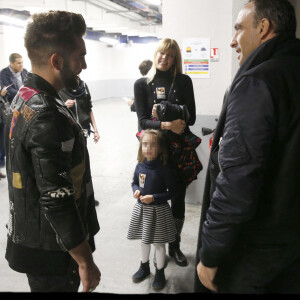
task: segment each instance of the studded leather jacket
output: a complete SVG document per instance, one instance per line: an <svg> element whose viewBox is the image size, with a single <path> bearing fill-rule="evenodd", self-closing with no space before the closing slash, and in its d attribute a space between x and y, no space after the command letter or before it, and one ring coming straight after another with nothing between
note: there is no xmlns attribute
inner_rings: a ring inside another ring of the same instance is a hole
<svg viewBox="0 0 300 300"><path fill-rule="evenodd" d="M75 120L52 86L42 78L34 74L30 73L14 99L11 108L12 112L7 121L6 131L7 175L9 191L9 198L10 208L9 213L8 236L13 242L27 247L48 250L60 250L67 251L77 246L88 236L93 236L99 231L99 226L94 203L87 203L84 170L84 150L85 144L81 126Z"/></svg>

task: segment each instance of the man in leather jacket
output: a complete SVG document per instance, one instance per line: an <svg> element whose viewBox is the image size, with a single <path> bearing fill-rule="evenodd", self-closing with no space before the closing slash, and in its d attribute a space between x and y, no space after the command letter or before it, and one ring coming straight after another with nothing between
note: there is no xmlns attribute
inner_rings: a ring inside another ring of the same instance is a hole
<svg viewBox="0 0 300 300"><path fill-rule="evenodd" d="M294 8L287 0L252 0L247 3L239 14L235 26L236 31L230 46L238 53L240 68L232 83L223 105L222 111L214 135L203 199L197 253L197 276L195 283L195 292L245 293L300 293L300 201L299 194L300 162L299 157L300 121L300 75L300 40L295 38L296 20Z"/></svg>
<svg viewBox="0 0 300 300"><path fill-rule="evenodd" d="M6 124L7 175L9 191L9 216L6 258L11 269L27 274L31 292L77 292L81 279L84 292L93 291L99 283L101 274L93 259L92 253L95 249L94 235L100 230L94 204L88 202L86 195L84 164L85 143L82 129L57 94L64 87L76 88L78 81L78 74L87 67L85 60L86 51L83 36L86 30L86 25L82 15L61 11L54 11L46 13L35 14L26 29L25 46L32 64L32 70L14 99L11 106L12 113Z"/></svg>

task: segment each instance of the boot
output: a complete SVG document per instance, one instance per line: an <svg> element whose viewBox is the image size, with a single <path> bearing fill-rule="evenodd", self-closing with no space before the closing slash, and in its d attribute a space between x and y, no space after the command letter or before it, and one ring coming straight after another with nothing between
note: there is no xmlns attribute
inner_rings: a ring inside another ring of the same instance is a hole
<svg viewBox="0 0 300 300"><path fill-rule="evenodd" d="M133 282L137 283L141 282L145 279L150 276L150 270L149 261L143 264L142 261L139 269L132 277Z"/></svg>
<svg viewBox="0 0 300 300"><path fill-rule="evenodd" d="M174 258L175 261L177 265L182 266L187 266L187 260L185 256L180 249L180 243L181 239L180 237L184 222L184 219L174 219L175 221L175 225L177 230L176 239L174 242L169 243L169 256L173 258Z"/></svg>
<svg viewBox="0 0 300 300"><path fill-rule="evenodd" d="M153 284L152 283L152 288L157 291L163 289L165 287L166 283L166 281L164 273L164 268L163 268L159 270L156 267L156 271Z"/></svg>

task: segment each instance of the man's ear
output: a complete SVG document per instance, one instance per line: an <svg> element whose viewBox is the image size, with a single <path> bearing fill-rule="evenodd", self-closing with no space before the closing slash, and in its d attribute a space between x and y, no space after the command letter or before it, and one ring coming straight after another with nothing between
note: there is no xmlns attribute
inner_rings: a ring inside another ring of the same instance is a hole
<svg viewBox="0 0 300 300"><path fill-rule="evenodd" d="M53 68L54 68L58 71L61 71L63 67L63 61L64 61L62 56L56 53L55 53L53 54L52 54L50 58L50 62Z"/></svg>
<svg viewBox="0 0 300 300"><path fill-rule="evenodd" d="M274 30L273 25L269 19L265 18L264 18L262 19L261 19L258 26L259 28L259 33L261 41L264 42L269 39L274 37L275 35L275 34Z"/></svg>

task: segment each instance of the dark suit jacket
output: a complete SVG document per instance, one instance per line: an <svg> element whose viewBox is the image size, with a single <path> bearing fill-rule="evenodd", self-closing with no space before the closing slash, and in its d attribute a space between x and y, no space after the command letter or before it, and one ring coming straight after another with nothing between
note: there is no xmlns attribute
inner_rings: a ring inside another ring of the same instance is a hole
<svg viewBox="0 0 300 300"><path fill-rule="evenodd" d="M7 90L6 99L11 103L13 99L19 90L16 77L13 74L10 70L9 67L5 67L7 68L2 69L0 73L0 77L1 89L2 87L11 85ZM22 83L27 76L28 72L26 69L23 69L21 73L22 81Z"/></svg>

